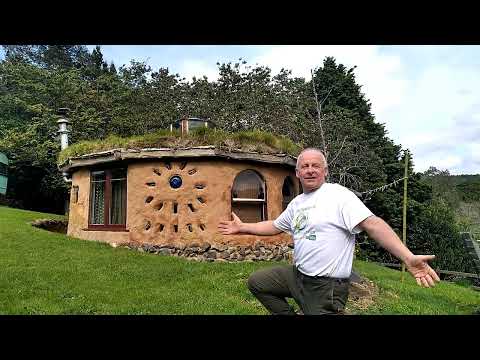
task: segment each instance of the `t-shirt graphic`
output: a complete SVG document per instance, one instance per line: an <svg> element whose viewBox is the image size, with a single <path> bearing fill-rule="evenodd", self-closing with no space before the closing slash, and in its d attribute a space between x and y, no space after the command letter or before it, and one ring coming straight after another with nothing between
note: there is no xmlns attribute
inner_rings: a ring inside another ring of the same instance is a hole
<svg viewBox="0 0 480 360"><path fill-rule="evenodd" d="M301 234L301 232L305 232L312 229L312 225L309 219L309 212L315 208L315 206L310 206L308 207L301 208L296 211L293 222L293 232L296 239L304 238L308 240L316 240L316 235L314 230L307 234Z"/></svg>
<svg viewBox="0 0 480 360"><path fill-rule="evenodd" d="M293 226L294 234L296 234L300 231L304 229L305 229L306 226L308 221L308 214L302 209L297 212L297 213L293 221Z"/></svg>

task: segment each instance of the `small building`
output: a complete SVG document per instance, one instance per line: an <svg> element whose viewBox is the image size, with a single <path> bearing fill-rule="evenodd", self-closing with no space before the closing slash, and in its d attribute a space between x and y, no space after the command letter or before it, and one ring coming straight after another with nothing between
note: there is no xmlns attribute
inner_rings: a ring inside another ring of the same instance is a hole
<svg viewBox="0 0 480 360"><path fill-rule="evenodd" d="M288 258L291 253L291 237L284 233L273 236L236 235L224 236L218 232L217 227L220 221L230 219L232 210L245 222L254 222L275 219L300 190L295 175L296 158L283 153L258 153L250 151L228 150L214 146L193 146L184 148L116 149L72 157L58 167L62 172L72 177L69 214L68 235L84 239L102 241L118 245L141 248L151 252L171 254L209 260L267 260ZM183 121L179 126L187 126Z"/></svg>
<svg viewBox="0 0 480 360"><path fill-rule="evenodd" d="M194 130L200 128L217 128L216 124L212 121L208 119L204 119L193 117L188 118L183 118L178 120L174 122L170 125L170 131L173 131L173 129L179 130L182 135L189 133L189 131Z"/></svg>
<svg viewBox="0 0 480 360"><path fill-rule="evenodd" d="M7 156L3 153L0 152L0 196L5 196L7 191L8 179L8 164L9 164Z"/></svg>

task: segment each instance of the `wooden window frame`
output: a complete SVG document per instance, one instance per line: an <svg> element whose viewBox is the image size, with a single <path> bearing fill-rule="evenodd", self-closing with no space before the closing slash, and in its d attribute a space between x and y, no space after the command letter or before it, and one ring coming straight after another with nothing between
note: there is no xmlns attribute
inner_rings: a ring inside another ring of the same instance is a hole
<svg viewBox="0 0 480 360"><path fill-rule="evenodd" d="M235 177L232 185L231 192L231 201L230 212L233 212L233 203L262 203L262 218L260 221L268 221L267 202L267 185L265 180L261 174L255 170L251 169L246 169L239 172ZM234 198L233 193L235 181L240 174L246 171L251 171L255 173L260 179L263 189L264 199L244 198Z"/></svg>
<svg viewBox="0 0 480 360"><path fill-rule="evenodd" d="M96 170L91 170L90 175L90 198L89 207L88 226L87 230L92 231L128 231L126 228L126 223L127 211L128 205L126 201L125 206L125 224L109 224L111 199L112 194L111 187L111 181L112 177L111 172L116 169L100 169ZM91 210L92 202L92 174L94 171L101 171L105 172L105 178L104 201L104 224L91 224L91 218L92 214ZM123 195L127 200L127 169L125 168L126 175L125 176L125 186L123 190Z"/></svg>

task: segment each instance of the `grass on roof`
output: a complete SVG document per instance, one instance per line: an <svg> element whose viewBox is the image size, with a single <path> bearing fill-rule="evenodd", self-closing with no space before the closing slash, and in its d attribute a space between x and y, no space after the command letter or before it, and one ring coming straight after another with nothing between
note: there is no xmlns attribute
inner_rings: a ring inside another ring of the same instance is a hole
<svg viewBox="0 0 480 360"><path fill-rule="evenodd" d="M58 158L58 163L62 164L69 158L104 151L121 148L126 149L159 148L169 147L172 148L183 148L188 147L213 145L217 147L228 151L237 150L249 152L256 152L264 154L281 153L285 153L296 157L302 148L286 137L276 135L258 130L247 131L229 132L220 129L200 128L192 131L184 137L181 137L179 131L160 130L154 133L129 137L125 138L115 135L111 135L104 139L78 142L61 151Z"/></svg>

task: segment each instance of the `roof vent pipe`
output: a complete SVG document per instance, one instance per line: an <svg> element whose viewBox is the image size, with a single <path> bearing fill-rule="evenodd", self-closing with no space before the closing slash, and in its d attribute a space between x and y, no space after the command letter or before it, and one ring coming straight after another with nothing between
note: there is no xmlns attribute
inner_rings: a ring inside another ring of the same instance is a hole
<svg viewBox="0 0 480 360"><path fill-rule="evenodd" d="M63 150L68 147L68 133L70 132L67 128L69 122L67 118L67 115L70 109L66 108L59 108L56 114L60 116L60 118L57 122L59 126L59 129L57 133L60 134L61 150ZM72 181L67 172L63 172L62 174L63 178L65 181L70 183Z"/></svg>
<svg viewBox="0 0 480 360"><path fill-rule="evenodd" d="M60 108L57 113L60 117L60 118L57 122L59 125L59 129L58 133L60 134L61 147L61 151L68 147L68 136L69 130L67 130L67 126L69 122L66 118L67 114L69 110L68 108Z"/></svg>

